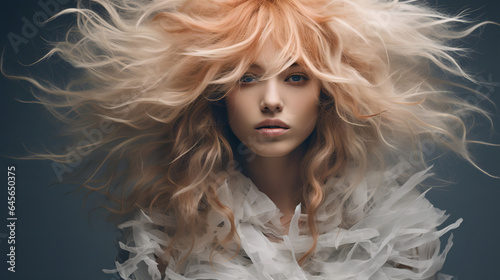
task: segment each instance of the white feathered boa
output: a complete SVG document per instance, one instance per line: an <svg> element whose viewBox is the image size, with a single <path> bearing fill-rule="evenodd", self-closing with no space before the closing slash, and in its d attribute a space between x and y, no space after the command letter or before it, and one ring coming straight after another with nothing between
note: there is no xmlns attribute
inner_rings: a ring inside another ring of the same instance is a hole
<svg viewBox="0 0 500 280"><path fill-rule="evenodd" d="M350 200L352 208L351 214L358 222L348 229L339 228L340 221L337 216L329 212L327 207L334 198L329 196L318 211L320 230L316 252L310 263L303 268L297 264L297 258L302 255L310 248L312 239L306 234L301 234L300 223L304 218L299 203L291 221L288 235L279 235L281 213L274 203L254 185L250 179L238 172L226 180L219 190L219 199L233 210L237 232L241 240L241 250L235 258L228 260L227 255L213 254L212 248L214 237L221 241L229 229L229 225L219 213L209 212L207 230L193 248L182 274L174 272L175 262L171 259L165 261L170 264L166 269L164 279L297 279L444 279L453 279L439 272L452 245L451 234L444 250L440 252L440 237L461 224L461 219L441 229L437 229L448 217L444 212L434 207L416 188L418 184L431 175L428 168L413 175L402 185L395 180L402 167L397 165L383 174L372 172L363 179ZM147 215L142 211L138 211L134 219L118 226L125 232L123 243L119 243L121 249L130 252L129 258L122 263L116 261L116 269L102 270L107 273L118 273L122 279L157 280L162 279L156 260L162 256L162 248L168 244L168 236L158 228L174 222L172 218L162 215ZM344 181L332 177L325 186L326 192L340 186ZM413 269L397 267L402 265ZM372 182L381 182L374 186Z"/></svg>

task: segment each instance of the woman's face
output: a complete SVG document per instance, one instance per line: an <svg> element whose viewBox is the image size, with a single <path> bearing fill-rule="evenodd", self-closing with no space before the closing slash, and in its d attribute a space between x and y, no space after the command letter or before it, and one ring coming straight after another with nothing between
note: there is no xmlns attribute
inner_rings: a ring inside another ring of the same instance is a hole
<svg viewBox="0 0 500 280"><path fill-rule="evenodd" d="M268 66L266 62L271 60L277 53L276 49L268 44L240 80L239 85L226 96L226 103L230 128L238 139L256 154L263 157L278 157L286 155L294 150L311 134L315 127L318 114L318 102L320 91L320 84L318 79L310 74L305 68L297 64L294 65L270 79L260 79L266 71Z"/></svg>

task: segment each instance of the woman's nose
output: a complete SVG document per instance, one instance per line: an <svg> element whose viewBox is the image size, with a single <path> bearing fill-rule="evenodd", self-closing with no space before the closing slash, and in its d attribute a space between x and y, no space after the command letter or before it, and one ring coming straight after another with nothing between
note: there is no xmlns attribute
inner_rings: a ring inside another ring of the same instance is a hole
<svg viewBox="0 0 500 280"><path fill-rule="evenodd" d="M264 92L262 98L260 106L262 112L270 111L271 112L279 112L283 110L283 103L281 90L278 82L276 78L272 78L265 82Z"/></svg>

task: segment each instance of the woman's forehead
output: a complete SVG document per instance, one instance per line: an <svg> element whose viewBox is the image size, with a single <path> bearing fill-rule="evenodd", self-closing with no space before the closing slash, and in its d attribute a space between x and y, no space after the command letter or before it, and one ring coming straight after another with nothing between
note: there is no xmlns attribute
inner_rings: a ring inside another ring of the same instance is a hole
<svg viewBox="0 0 500 280"><path fill-rule="evenodd" d="M258 53L255 60L248 66L248 70L271 73L279 73L291 68L303 68L302 64L300 63L300 59L293 57L288 53L283 53L282 48L281 50L273 43L266 41L261 48Z"/></svg>
<svg viewBox="0 0 500 280"><path fill-rule="evenodd" d="M248 68L249 71L259 72L268 72L268 67L265 65L261 65L257 63L252 63ZM304 67L298 63L295 62L295 63L284 69L285 70L289 69L290 70L300 70L304 69Z"/></svg>

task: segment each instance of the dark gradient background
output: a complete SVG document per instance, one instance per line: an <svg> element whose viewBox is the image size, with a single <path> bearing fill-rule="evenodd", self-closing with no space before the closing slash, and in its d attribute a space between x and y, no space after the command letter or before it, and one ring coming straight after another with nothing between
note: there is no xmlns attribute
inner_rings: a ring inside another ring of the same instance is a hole
<svg viewBox="0 0 500 280"><path fill-rule="evenodd" d="M66 194L75 186L66 184L49 187L56 179L50 163L45 161L23 161L6 158L2 155L20 156L25 154L25 147L32 151L40 151L45 146L54 146L53 136L59 132L61 126L41 106L34 104L23 104L13 99L32 100L28 84L12 81L0 76L1 129L0 134L1 173L0 181L0 279L31 279L114 280L113 276L102 273L101 268L113 268L115 256L114 241L118 233L113 227L103 221L101 212L89 216L88 211L91 207L82 208L84 193ZM445 188L431 190L428 197L438 207L452 214L448 223L461 217L465 220L461 227L454 231L454 244L442 272L457 276L459 280L499 279L500 251L500 181L488 177L475 169L465 161L452 156L445 156L435 163L435 170L444 177L448 177L455 183ZM31 64L48 50L44 39L53 40L60 38L67 27L74 22L72 16L66 16L38 29L37 34L19 46L18 52L13 49L6 36L10 32L21 34L25 18L30 20L36 12L43 11L36 0L4 1L0 7L0 45L4 51L4 67L11 73L22 73L60 82L72 72L57 59L51 59L52 64L32 67L21 67L21 64ZM463 60L464 66L478 74L485 81L500 83L500 27L491 25L474 34L468 41L468 46L476 50L473 59ZM16 273L7 272L6 253L7 255L7 168L10 164L16 166L17 181L16 200L16 214L18 218L16 232ZM450 12L460 12L464 7L472 10L471 18L500 22L500 1L494 0L463 1L453 0L440 1L429 0L433 5ZM500 148L474 146L472 150L480 166L495 174L500 176ZM472 132L480 139L500 144L500 113L492 106L482 102L494 115L496 131L492 133L485 130L485 120L477 119L478 129ZM496 104L500 105L500 87L492 86L476 89L490 96ZM66 8L74 5L73 1L58 1L70 3L59 6Z"/></svg>

